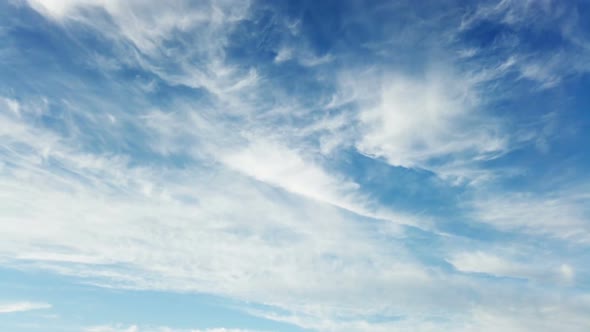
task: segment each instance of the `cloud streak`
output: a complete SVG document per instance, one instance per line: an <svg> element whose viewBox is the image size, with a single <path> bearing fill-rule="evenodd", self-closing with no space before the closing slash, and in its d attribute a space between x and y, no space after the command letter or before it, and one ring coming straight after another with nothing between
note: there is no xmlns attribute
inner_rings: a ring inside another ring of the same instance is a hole
<svg viewBox="0 0 590 332"><path fill-rule="evenodd" d="M16 313L37 310L45 309L49 309L52 307L50 304L41 302L13 302L11 303L4 303L0 304L0 314Z"/></svg>

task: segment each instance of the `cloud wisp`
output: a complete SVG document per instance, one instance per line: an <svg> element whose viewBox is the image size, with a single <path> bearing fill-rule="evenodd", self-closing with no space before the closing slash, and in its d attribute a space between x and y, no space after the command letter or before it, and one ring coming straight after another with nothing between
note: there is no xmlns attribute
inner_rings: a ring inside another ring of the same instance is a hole
<svg viewBox="0 0 590 332"><path fill-rule="evenodd" d="M41 302L13 302L9 303L0 303L0 314L17 313L21 312L25 312L34 310L49 309L52 307L50 304Z"/></svg>

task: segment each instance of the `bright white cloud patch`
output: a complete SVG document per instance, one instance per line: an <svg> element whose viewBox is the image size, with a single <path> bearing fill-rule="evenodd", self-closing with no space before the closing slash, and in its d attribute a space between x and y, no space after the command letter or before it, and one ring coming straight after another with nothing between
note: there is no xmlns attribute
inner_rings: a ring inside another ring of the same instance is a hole
<svg viewBox="0 0 590 332"><path fill-rule="evenodd" d="M41 302L13 302L11 303L0 303L0 314L24 312L33 310L48 309L52 307L50 304Z"/></svg>
<svg viewBox="0 0 590 332"><path fill-rule="evenodd" d="M443 176L462 180L477 180L477 171L468 171L474 162L495 158L509 150L509 136L503 133L501 128L495 119L482 114L479 92L476 88L475 78L434 70L419 78L410 77L402 73L392 73L388 75L370 75L362 84L372 88L357 93L358 98L365 105L359 114L360 128L362 134L356 146L362 152L369 155L383 158L393 165L407 167L418 167L432 170ZM356 80L345 84L354 85ZM375 80L380 83L370 83Z"/></svg>
<svg viewBox="0 0 590 332"><path fill-rule="evenodd" d="M483 222L488 223L500 229L509 230L518 230L530 233L542 234L553 237L568 239L587 243L590 239L588 220L587 195L574 190L561 192L551 197L537 197L529 193L513 194L506 197L481 197L473 202L474 214L477 219Z"/></svg>
<svg viewBox="0 0 590 332"><path fill-rule="evenodd" d="M415 222L405 215L396 215L382 207L379 211L371 206L371 200L359 192L359 185L351 181L333 176L326 171L301 157L298 152L264 140L254 141L247 147L235 153L230 153L220 158L229 167L259 180L314 200L336 206L363 216L393 221L399 223L411 223Z"/></svg>

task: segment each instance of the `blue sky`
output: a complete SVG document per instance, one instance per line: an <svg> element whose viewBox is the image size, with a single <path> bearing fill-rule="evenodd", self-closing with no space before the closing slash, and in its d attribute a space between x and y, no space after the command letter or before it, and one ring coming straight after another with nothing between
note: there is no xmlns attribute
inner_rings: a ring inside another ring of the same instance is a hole
<svg viewBox="0 0 590 332"><path fill-rule="evenodd" d="M584 1L283 1L9 0L0 2L0 329L4 331L163 332L377 331L537 332L590 330L590 47L590 5Z"/></svg>

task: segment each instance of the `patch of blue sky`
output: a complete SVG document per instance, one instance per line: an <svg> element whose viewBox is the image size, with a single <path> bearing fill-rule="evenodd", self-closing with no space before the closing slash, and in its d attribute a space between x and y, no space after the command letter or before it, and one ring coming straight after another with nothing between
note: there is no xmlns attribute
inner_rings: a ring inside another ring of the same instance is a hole
<svg viewBox="0 0 590 332"><path fill-rule="evenodd" d="M177 329L203 329L220 327L242 329L255 329L267 331L304 331L289 324L284 324L250 315L244 311L244 305L228 298L199 294L186 294L173 292L104 288L80 281L75 278L55 275L41 270L30 270L26 271L3 268L0 272L0 289L3 295L3 301L18 301L24 299L35 300L39 299L52 304L50 309L26 312L15 312L1 317L0 327L17 329L26 322L31 324L29 328L24 327L23 331L48 331L47 328L55 328L50 331L79 331L89 326L99 326L109 322L131 326L138 323L148 326L166 326Z"/></svg>

